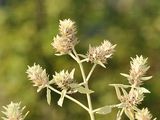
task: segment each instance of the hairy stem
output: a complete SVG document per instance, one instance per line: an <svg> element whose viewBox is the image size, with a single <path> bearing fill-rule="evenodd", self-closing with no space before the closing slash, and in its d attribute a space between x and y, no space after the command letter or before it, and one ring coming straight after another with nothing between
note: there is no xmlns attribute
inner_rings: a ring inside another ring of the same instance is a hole
<svg viewBox="0 0 160 120"><path fill-rule="evenodd" d="M89 109L83 104L77 100L70 96L66 94L65 97L77 104L83 108L87 111L89 112ZM47 87L58 94L60 94L61 96L61 92L49 85L45 86Z"/></svg>
<svg viewBox="0 0 160 120"><path fill-rule="evenodd" d="M90 77L92 72L90 74L87 81L85 73L83 66L79 57L75 49L73 47L73 53L74 53L77 60L77 62L80 68L83 80L84 83L86 83L85 86L88 90L89 87L88 86L88 81ZM89 110L89 112L88 112L90 116L91 120L95 120L95 118L92 106L91 98L90 94L85 94L87 95L87 99Z"/></svg>
<svg viewBox="0 0 160 120"><path fill-rule="evenodd" d="M122 115L124 111L124 108L123 108L118 115L116 120L121 120Z"/></svg>
<svg viewBox="0 0 160 120"><path fill-rule="evenodd" d="M91 69L86 79L87 83L88 82L95 68L97 64L94 64Z"/></svg>

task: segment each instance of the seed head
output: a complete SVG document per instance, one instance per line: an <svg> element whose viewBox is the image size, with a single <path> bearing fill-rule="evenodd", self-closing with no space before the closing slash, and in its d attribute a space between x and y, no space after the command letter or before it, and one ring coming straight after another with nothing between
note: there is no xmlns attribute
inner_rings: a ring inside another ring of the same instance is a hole
<svg viewBox="0 0 160 120"><path fill-rule="evenodd" d="M6 110L1 112L6 116L1 118L4 120L24 120L27 115L29 112L27 112L24 116L22 113L25 108L25 106L21 108L20 105L22 103L14 103L12 101L9 105L5 106L2 107Z"/></svg>
<svg viewBox="0 0 160 120"><path fill-rule="evenodd" d="M135 116L137 120L151 120L152 116L150 113L150 112L147 108L143 108L143 109L137 112Z"/></svg>
<svg viewBox="0 0 160 120"><path fill-rule="evenodd" d="M91 61L93 63L99 64L103 66L105 66L102 64L106 63L108 58L112 58L111 57L115 50L116 45L112 45L109 41L105 40L104 41L100 46L94 47L89 46L89 50L87 54L89 61Z"/></svg>
<svg viewBox="0 0 160 120"><path fill-rule="evenodd" d="M46 84L47 86L49 79L48 77L45 69L41 69L43 68L39 66L41 65L38 65L34 64L34 65L30 67L29 65L28 68L26 72L28 75L29 80L31 80L32 81L34 85L32 86L37 86L38 88L37 92L38 92L45 87Z"/></svg>
<svg viewBox="0 0 160 120"><path fill-rule="evenodd" d="M56 85L59 85L57 86L63 90L66 89L64 90L69 90L70 88L70 84L74 83L74 73L75 69L73 69L70 73L67 71L62 70L61 72L57 73L56 72L54 76L53 74L53 78L54 80Z"/></svg>
<svg viewBox="0 0 160 120"><path fill-rule="evenodd" d="M57 35L57 36L53 38L53 42L51 43L52 47L56 50L57 53L58 51L59 55L68 54L74 47L78 42L77 39L76 35L77 31L76 32L75 22L73 22L69 19L64 19L66 20L60 20L59 31L59 35Z"/></svg>

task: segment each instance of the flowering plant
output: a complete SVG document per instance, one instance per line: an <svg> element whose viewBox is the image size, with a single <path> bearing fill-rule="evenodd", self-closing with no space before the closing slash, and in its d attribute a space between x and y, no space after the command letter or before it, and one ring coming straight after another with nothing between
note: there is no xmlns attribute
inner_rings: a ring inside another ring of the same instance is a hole
<svg viewBox="0 0 160 120"><path fill-rule="evenodd" d="M129 83L128 85L120 84L109 84L115 88L117 97L121 103L113 105L106 105L102 107L94 109L92 103L91 95L95 92L89 88L89 81L92 74L97 65L99 65L105 68L107 63L108 59L111 58L115 51L116 44L112 44L109 40L104 40L99 46L93 47L89 44L89 51L85 54L81 54L77 53L75 47L79 42L76 35L77 31L76 27L74 22L69 19L64 20L60 20L59 30L59 34L54 37L51 44L56 53L55 55L59 56L64 55L68 55L76 61L79 66L81 72L82 80L81 82L76 81L74 75L75 71L74 67L70 72L67 70L62 70L59 72L55 72L52 79L50 80L46 70L42 68L39 64L35 64L32 66L28 66L27 72L29 80L31 80L34 86L38 87L37 92L39 92L43 89L47 89L46 90L47 101L50 106L51 102L51 91L55 92L61 95L57 103L62 108L65 97L69 99L87 111L90 116L90 120L95 120L95 114L103 114L101 115L107 114L111 112L114 107L119 109L116 120L121 120L123 113L131 120L151 120L152 116L147 108L138 109L138 105L144 100L144 95L151 92L142 86L145 81L151 79L153 76L144 76L149 68L147 64L147 58L143 58L143 56L136 56L135 58L131 58L132 61L130 62L131 68L128 74L121 73L122 76L126 77ZM4 107L7 112L3 112L7 117L3 117L4 120L23 120L29 112L27 112L23 117L22 112L24 108L20 109L18 102L14 104L12 102L8 107ZM76 92L86 95L88 105L83 104L78 100L69 95L78 93ZM91 63L92 65L89 73L86 73L84 69L84 62ZM13 107L16 107L14 112ZM56 89L53 84L57 86Z"/></svg>

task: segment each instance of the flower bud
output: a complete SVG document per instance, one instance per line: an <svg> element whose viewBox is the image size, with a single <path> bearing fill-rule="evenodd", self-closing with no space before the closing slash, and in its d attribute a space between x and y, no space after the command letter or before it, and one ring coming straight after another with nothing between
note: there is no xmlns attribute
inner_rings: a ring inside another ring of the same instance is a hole
<svg viewBox="0 0 160 120"><path fill-rule="evenodd" d="M34 85L32 86L37 86L38 88L37 92L38 92L45 87L46 84L47 86L49 79L48 77L45 69L41 69L43 68L39 66L41 65L38 65L34 64L34 65L30 67L29 65L28 68L26 72L28 75L29 80L31 80L32 81Z"/></svg>

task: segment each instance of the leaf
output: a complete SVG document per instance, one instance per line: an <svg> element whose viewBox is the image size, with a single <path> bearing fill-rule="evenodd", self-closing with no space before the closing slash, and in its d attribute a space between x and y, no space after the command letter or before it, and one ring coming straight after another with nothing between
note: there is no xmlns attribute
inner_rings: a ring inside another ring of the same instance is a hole
<svg viewBox="0 0 160 120"><path fill-rule="evenodd" d="M110 113L112 111L112 107L110 106L105 106L100 108L99 108L94 111L98 114L100 114L104 115Z"/></svg>
<svg viewBox="0 0 160 120"><path fill-rule="evenodd" d="M108 84L111 86L115 86L124 88L128 88L132 86L128 85L120 84Z"/></svg>
<svg viewBox="0 0 160 120"><path fill-rule="evenodd" d="M127 91L123 88L121 88L124 96L128 96L128 95Z"/></svg>
<svg viewBox="0 0 160 120"><path fill-rule="evenodd" d="M125 109L125 113L127 117L131 120L134 120L134 111L130 109Z"/></svg>
<svg viewBox="0 0 160 120"><path fill-rule="evenodd" d="M151 93L149 90L143 87L138 87L137 89L139 90L143 93Z"/></svg>
<svg viewBox="0 0 160 120"><path fill-rule="evenodd" d="M71 88L76 90L80 93L85 94L90 94L94 92L94 91L91 90L80 85L76 83L74 83L70 84L70 86Z"/></svg>
<svg viewBox="0 0 160 120"><path fill-rule="evenodd" d="M106 68L106 67L102 62L98 61L98 63L96 64L98 64L104 68Z"/></svg>
<svg viewBox="0 0 160 120"><path fill-rule="evenodd" d="M47 94L46 95L47 99L47 103L50 105L51 101L51 91L48 87L47 90Z"/></svg>
<svg viewBox="0 0 160 120"><path fill-rule="evenodd" d="M129 77L131 77L129 75L124 73L120 73L120 75L121 75L128 78Z"/></svg>
<svg viewBox="0 0 160 120"><path fill-rule="evenodd" d="M53 79L49 81L49 84L54 84L55 82L55 80Z"/></svg>
<svg viewBox="0 0 160 120"><path fill-rule="evenodd" d="M77 91L83 94L90 94L94 92L94 91L91 90L87 88L81 86L75 89L77 90Z"/></svg>
<svg viewBox="0 0 160 120"><path fill-rule="evenodd" d="M119 100L121 99L121 93L119 87L115 86L116 93Z"/></svg>
<svg viewBox="0 0 160 120"><path fill-rule="evenodd" d="M152 78L152 76L147 76L149 77L141 77L140 79L144 81L148 80Z"/></svg>
<svg viewBox="0 0 160 120"><path fill-rule="evenodd" d="M57 103L58 103L58 105L62 107L65 95L66 95L67 90L62 90L60 99L59 99Z"/></svg>
<svg viewBox="0 0 160 120"><path fill-rule="evenodd" d="M70 74L70 75L73 80L74 76L75 68L73 69L72 70Z"/></svg>

